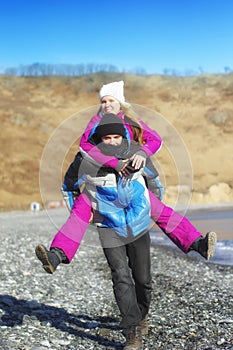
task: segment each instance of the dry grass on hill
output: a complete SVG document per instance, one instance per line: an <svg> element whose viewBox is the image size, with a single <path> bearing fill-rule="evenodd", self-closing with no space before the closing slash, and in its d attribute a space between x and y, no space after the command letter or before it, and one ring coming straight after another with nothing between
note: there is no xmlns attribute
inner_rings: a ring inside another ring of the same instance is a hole
<svg viewBox="0 0 233 350"><path fill-rule="evenodd" d="M160 133L164 140L164 146L154 159L160 171L162 180L166 188L165 202L171 204L178 199L177 184L182 191L178 195L186 201L190 196L190 190L183 181L193 186L191 203L208 203L233 202L233 154L233 75L208 75L189 77L160 76L156 75L146 76L101 73L80 77L20 77L0 76L0 113L2 129L0 141L1 145L1 172L0 209L7 210L28 208L32 201L60 199L60 186L64 172L78 148L78 140L92 113L96 113L98 106L98 92L102 84L123 79L125 83L125 93L127 100L133 104L143 120ZM39 176L42 165L42 181L39 185ZM190 179L190 168L193 173L193 183Z"/></svg>

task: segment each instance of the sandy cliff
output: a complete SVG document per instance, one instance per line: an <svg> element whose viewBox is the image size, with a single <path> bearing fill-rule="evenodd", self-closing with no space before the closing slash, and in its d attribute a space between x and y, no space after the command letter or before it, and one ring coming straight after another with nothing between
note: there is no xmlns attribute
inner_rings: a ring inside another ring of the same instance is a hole
<svg viewBox="0 0 233 350"><path fill-rule="evenodd" d="M165 141L163 147L153 159L159 169L162 181L166 189L165 201L169 204L207 204L233 202L233 75L214 75L190 77L148 76L96 74L83 77L18 77L0 76L0 102L1 134L0 140L1 148L1 171L0 210L28 209L32 201L44 201L61 199L59 190L64 172L78 148L78 139L91 115L98 106L98 91L102 84L116 80L125 79L125 94L128 101L132 103L142 119L159 132Z"/></svg>

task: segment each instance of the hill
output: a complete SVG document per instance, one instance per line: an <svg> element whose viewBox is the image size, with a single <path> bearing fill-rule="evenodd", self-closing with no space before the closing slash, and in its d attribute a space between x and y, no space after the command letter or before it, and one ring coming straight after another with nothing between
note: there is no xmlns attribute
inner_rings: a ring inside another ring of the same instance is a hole
<svg viewBox="0 0 233 350"><path fill-rule="evenodd" d="M28 209L32 201L46 202L61 199L60 190L63 174L78 148L78 141L88 121L98 108L98 93L102 84L123 79L125 83L125 95L143 120L160 133L164 140L164 146L153 159L159 169L162 181L166 189L165 202L169 204L176 202L190 202L194 204L233 202L233 180L232 176L233 166L233 75L204 75L189 77L161 76L157 75L145 76L101 73L79 77L24 77L0 76L0 116L2 131L0 141L2 151L0 164L1 170L0 210Z"/></svg>

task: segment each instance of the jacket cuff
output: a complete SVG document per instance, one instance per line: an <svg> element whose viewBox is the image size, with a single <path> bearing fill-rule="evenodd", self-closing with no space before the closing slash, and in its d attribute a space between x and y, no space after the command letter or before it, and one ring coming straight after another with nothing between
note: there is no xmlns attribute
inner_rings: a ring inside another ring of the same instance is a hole
<svg viewBox="0 0 233 350"><path fill-rule="evenodd" d="M134 154L140 155L146 158L148 157L148 156L144 150L140 150L138 151Z"/></svg>
<svg viewBox="0 0 233 350"><path fill-rule="evenodd" d="M117 166L115 168L116 171L119 172L123 169L126 164L126 163L122 161L124 160L119 160Z"/></svg>

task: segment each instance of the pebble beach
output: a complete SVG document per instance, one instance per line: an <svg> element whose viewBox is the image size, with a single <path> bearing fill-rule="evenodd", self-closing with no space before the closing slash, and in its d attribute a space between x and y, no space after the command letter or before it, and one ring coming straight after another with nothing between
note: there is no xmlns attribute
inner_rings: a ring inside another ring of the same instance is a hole
<svg viewBox="0 0 233 350"><path fill-rule="evenodd" d="M36 257L34 251L36 244L42 243L48 246L56 230L44 211L37 214L27 213L0 213L1 231L0 260L1 265L0 276L0 349L9 350L40 350L123 349L124 339L119 328L119 312L113 295L110 272L98 241L97 233L90 227L78 252L70 265L60 265L53 275L46 274ZM202 258L198 256L191 257L169 247L151 246L151 253L153 288L151 309L148 317L149 327L149 334L143 341L143 349L160 350L208 350L233 349L233 267L208 263ZM58 219L57 224L62 224L65 214L62 212L57 215Z"/></svg>

